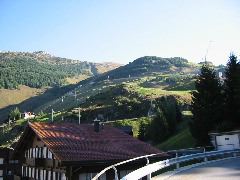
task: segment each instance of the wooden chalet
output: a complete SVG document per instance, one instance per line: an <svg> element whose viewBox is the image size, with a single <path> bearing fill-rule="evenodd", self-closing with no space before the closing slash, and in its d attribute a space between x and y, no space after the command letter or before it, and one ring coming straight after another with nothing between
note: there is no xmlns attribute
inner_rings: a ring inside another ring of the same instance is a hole
<svg viewBox="0 0 240 180"><path fill-rule="evenodd" d="M83 124L79 125L71 123L63 123L59 124L53 123L29 123L15 148L12 158L22 163L21 171L17 175L23 179L52 180L86 180L90 179L106 167L119 162L132 158L144 155L156 153L161 153L161 151L125 133L121 130L107 125L101 127L97 121L94 125L88 124ZM119 177L124 175L137 168L146 164L146 159L134 163L119 167L118 168ZM114 171L111 170L101 177L102 180L109 179L114 179ZM168 156L163 153L156 158L163 159Z"/></svg>
<svg viewBox="0 0 240 180"><path fill-rule="evenodd" d="M20 166L20 165L17 160L11 160L9 159L13 151L13 149L11 148L0 148L0 180L10 179L14 179L14 177L13 172L14 172L21 167Z"/></svg>

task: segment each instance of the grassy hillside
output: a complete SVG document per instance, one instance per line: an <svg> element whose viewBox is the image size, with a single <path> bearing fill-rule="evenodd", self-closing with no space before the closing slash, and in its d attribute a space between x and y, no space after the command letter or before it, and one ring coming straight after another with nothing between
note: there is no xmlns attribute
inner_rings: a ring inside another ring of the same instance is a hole
<svg viewBox="0 0 240 180"><path fill-rule="evenodd" d="M171 58L164 58L153 56L146 56L137 59L124 66L122 66L113 70L96 77L94 79L95 82L104 80L109 79L111 80L116 79L135 77L147 76L152 74L156 72L156 73L167 74L175 73L179 72L187 74L196 74L198 71L199 66L196 64L190 63L185 59L177 57Z"/></svg>
<svg viewBox="0 0 240 180"><path fill-rule="evenodd" d="M60 93L47 101L41 101L42 104L37 103L38 105L30 109L37 113L41 111L50 112L52 108L57 111L61 111L70 110L80 106L86 107L85 103L89 104L89 99L94 100L101 96L108 97L112 87L117 87L122 84L127 84L129 93L137 94L140 101L143 99L154 99L166 95L172 95L186 103L190 101L190 97L189 92L194 89L194 82L195 76L198 71L198 65L190 63L186 60L182 58L169 58L149 57L150 56L140 58L126 65L102 74L99 74L81 81L82 82L76 83L79 80L89 76L87 75L75 75L71 77L66 77L65 79L68 83L77 84L71 87L68 92L64 93ZM11 59L25 57L34 57L37 62L44 64L45 61L50 62L55 65L59 64L64 65L68 64L73 65L77 61L61 58L60 59L42 52L38 52L36 53L7 53L7 57ZM101 66L101 71L105 71L107 66L107 68L111 67L111 63L102 64L94 67L90 62L91 73L96 74ZM99 106L95 104L95 105L99 110ZM144 68L144 71L139 70ZM108 104L104 105L108 107Z"/></svg>
<svg viewBox="0 0 240 180"><path fill-rule="evenodd" d="M149 111L156 112L156 108L160 106L162 101L174 102L181 111L188 110L191 99L191 91L194 90L194 83L196 75L198 72L199 65L193 64L182 58L169 58L147 57L142 57L129 64L107 72L105 72L105 64L98 68L96 66L90 65L91 72L96 75L85 79L88 75L75 75L64 79L73 85L52 88L39 92L37 97L33 92L33 97L28 99L23 98L21 103L17 104L21 111L33 111L42 115L36 121L49 121L51 117L50 113L53 108L54 112L54 121L63 121L78 122L78 108L81 107L81 123L91 123L97 117L102 120L115 126L124 125L132 125L135 137L138 137L140 123L148 123L152 120L148 115ZM158 145L159 148L166 150L180 148L185 148L194 146L194 140L191 136L187 124L187 119L180 123L178 123L176 132L164 142ZM6 129L5 133L0 138L0 144L5 145L14 142L22 130L23 126L26 122L20 121L21 123L16 123ZM13 106L9 106L0 110L0 115L7 115ZM78 83L77 82L80 78L84 79ZM103 74L98 74L99 71L104 72ZM53 64L59 61L53 60Z"/></svg>
<svg viewBox="0 0 240 180"><path fill-rule="evenodd" d="M91 76L85 75L76 75L78 76L68 77L65 79L68 85L69 84L76 84L83 80L84 80L90 77Z"/></svg>
<svg viewBox="0 0 240 180"><path fill-rule="evenodd" d="M77 98L79 98L78 102L74 99L66 101L68 103L68 107L70 107L69 104L71 104L74 110L74 102L79 103L77 107L81 106L82 116L84 121L87 122L91 121L100 114L104 120L109 120L126 119L137 118L147 116L149 110L151 106L151 101L157 103L161 97L167 97L175 99L181 107L182 109L186 109L191 102L191 98L190 91L172 91L164 90L160 88L150 88L142 87L141 84L149 78L138 78L126 81L122 83L114 81L105 81L104 84L96 86L92 89L85 91L84 85L78 89L78 93ZM66 103L59 101L50 105L58 110L61 106L63 108ZM90 94L91 91L91 96L85 99L81 98L86 94ZM66 99L70 99L67 96ZM77 117L77 111L76 114Z"/></svg>
<svg viewBox="0 0 240 180"><path fill-rule="evenodd" d="M13 105L18 104L24 101L25 100L30 99L28 98L33 97L43 93L45 90L46 89L29 88L31 87L21 85L17 88L19 89L8 90L10 89L0 89L0 109L1 109L10 105Z"/></svg>
<svg viewBox="0 0 240 180"><path fill-rule="evenodd" d="M183 111L182 113L183 117L183 121L182 122L178 124L177 131L177 132L170 137L165 141L157 145L158 148L167 151L167 150L182 149L191 148L195 147L196 143L195 139L192 136L190 132L188 123L192 117L192 113L189 111Z"/></svg>
<svg viewBox="0 0 240 180"><path fill-rule="evenodd" d="M190 132L188 127L187 127L168 139L162 143L156 146L160 149L165 151L170 150L180 149L193 148L195 145L195 141Z"/></svg>
<svg viewBox="0 0 240 180"><path fill-rule="evenodd" d="M77 86L75 85L66 85L68 86L49 88L47 88L39 92L35 95L34 93L32 94L30 94L32 93L26 94L30 96L26 99L17 104L10 104L0 109L0 123L6 121L9 113L10 113L10 111L16 107L18 107L19 108L21 112L29 111L37 113L38 113L42 110L38 111L35 111L38 107L49 102L51 102L60 97L67 92L68 92L75 87ZM15 92L17 92L17 94L22 93L26 93L25 89L29 89L31 93L31 89L33 88L25 88L21 91L15 90L2 90L3 93L4 91L6 96L6 94L10 95L6 98L11 97L9 99L9 103L15 102L14 101L14 96L12 96L8 93ZM0 98L2 96L4 99L3 95L5 94L0 94ZM21 97L21 96L22 95L18 96ZM18 99L19 101L21 100L19 99Z"/></svg>
<svg viewBox="0 0 240 180"><path fill-rule="evenodd" d="M10 111L15 106L19 107L21 111L35 111L38 107L48 103L49 101L53 101L57 98L62 96L76 87L67 84L76 84L85 79L97 74L103 73L120 66L119 64L113 63L93 63L89 62L57 57L53 56L42 51L30 53L26 52L1 52L0 55L0 122L5 121ZM35 112L40 112L40 110Z"/></svg>

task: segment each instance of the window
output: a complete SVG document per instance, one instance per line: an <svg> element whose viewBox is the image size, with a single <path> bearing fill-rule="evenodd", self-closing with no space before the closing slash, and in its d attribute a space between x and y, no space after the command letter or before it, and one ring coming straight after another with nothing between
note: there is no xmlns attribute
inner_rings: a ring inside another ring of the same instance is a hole
<svg viewBox="0 0 240 180"><path fill-rule="evenodd" d="M3 176L3 170L0 170L0 176Z"/></svg>
<svg viewBox="0 0 240 180"><path fill-rule="evenodd" d="M0 164L3 164L4 160L4 158L0 158Z"/></svg>
<svg viewBox="0 0 240 180"><path fill-rule="evenodd" d="M9 160L9 163L12 164L17 164L18 162L18 160Z"/></svg>
<svg viewBox="0 0 240 180"><path fill-rule="evenodd" d="M229 138L225 138L225 140L229 140Z"/></svg>

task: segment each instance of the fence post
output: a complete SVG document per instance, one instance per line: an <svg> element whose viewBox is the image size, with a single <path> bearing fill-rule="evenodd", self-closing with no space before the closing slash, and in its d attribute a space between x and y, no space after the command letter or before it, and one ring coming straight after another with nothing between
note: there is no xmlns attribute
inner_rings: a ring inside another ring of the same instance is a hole
<svg viewBox="0 0 240 180"><path fill-rule="evenodd" d="M180 164L178 163L176 163L176 168L177 170L180 166ZM178 161L178 152L176 152L176 161Z"/></svg>
<svg viewBox="0 0 240 180"><path fill-rule="evenodd" d="M148 175L147 176L147 180L151 180L151 174L150 174ZM149 164L149 159L146 157L145 157L147 161L146 166Z"/></svg>
<svg viewBox="0 0 240 180"><path fill-rule="evenodd" d="M204 162L207 162L208 160L206 156L206 151L204 146L204 152L203 150L204 154Z"/></svg>
<svg viewBox="0 0 240 180"><path fill-rule="evenodd" d="M113 179L118 180L119 180L118 177L118 175L117 170L115 166L113 166L113 168L115 172L115 178Z"/></svg>
<svg viewBox="0 0 240 180"><path fill-rule="evenodd" d="M233 157L237 157L237 153L235 151L233 154Z"/></svg>

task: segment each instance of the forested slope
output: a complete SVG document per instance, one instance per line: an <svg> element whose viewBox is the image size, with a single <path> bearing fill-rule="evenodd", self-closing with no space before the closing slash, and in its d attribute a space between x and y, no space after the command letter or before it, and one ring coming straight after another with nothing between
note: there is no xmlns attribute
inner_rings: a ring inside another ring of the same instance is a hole
<svg viewBox="0 0 240 180"><path fill-rule="evenodd" d="M39 88L49 86L59 86L63 85L67 83L66 78L82 75L90 76L94 75L99 74L101 70L106 71L110 70L119 66L120 65L115 64L112 68L110 63L107 65L103 64L99 64L83 61L69 59L57 57L51 55L41 51L32 53L25 52L8 52L0 53L0 88L10 89L14 89L18 87L18 85L24 85L35 88Z"/></svg>

